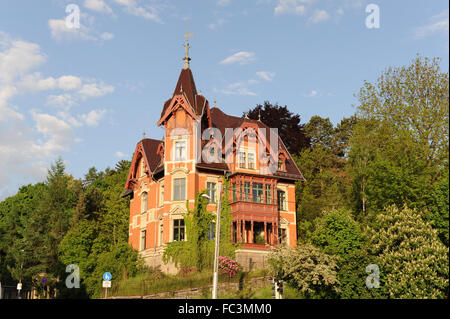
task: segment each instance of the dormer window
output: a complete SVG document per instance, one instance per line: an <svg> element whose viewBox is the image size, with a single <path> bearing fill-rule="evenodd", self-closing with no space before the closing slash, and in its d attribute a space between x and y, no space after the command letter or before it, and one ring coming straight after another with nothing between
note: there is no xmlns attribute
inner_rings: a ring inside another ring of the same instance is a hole
<svg viewBox="0 0 450 319"><path fill-rule="evenodd" d="M278 170L281 171L286 171L286 160L284 156L282 155L280 155L278 159Z"/></svg>
<svg viewBox="0 0 450 319"><path fill-rule="evenodd" d="M246 166L246 153L244 152L239 152L239 168L245 168Z"/></svg>
<svg viewBox="0 0 450 319"><path fill-rule="evenodd" d="M175 161L182 161L186 160L186 142L184 141L178 141L176 142L175 143Z"/></svg>
<svg viewBox="0 0 450 319"><path fill-rule="evenodd" d="M255 167L255 154L249 152L248 155L248 168L250 169L254 169Z"/></svg>
<svg viewBox="0 0 450 319"><path fill-rule="evenodd" d="M140 174L141 172L140 176L143 177L145 174L145 167L144 158L142 158L140 167L141 165L140 170Z"/></svg>
<svg viewBox="0 0 450 319"><path fill-rule="evenodd" d="M238 162L239 168L248 169L255 169L256 165L255 155L254 150L249 151L245 150L242 150L238 152Z"/></svg>

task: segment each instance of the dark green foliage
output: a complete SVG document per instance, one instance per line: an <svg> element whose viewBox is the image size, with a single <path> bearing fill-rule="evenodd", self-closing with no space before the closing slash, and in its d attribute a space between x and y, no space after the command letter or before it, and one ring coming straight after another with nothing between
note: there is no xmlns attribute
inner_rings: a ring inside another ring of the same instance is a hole
<svg viewBox="0 0 450 319"><path fill-rule="evenodd" d="M342 209L325 214L321 219L316 221L316 230L312 236L312 243L317 247L322 248L324 252L342 257L344 257L351 252L362 248L363 241L359 224L355 221L353 219L350 212Z"/></svg>
<svg viewBox="0 0 450 319"><path fill-rule="evenodd" d="M43 275L47 276L50 288L57 288L61 298L82 298L100 296L101 273L108 269L116 279L135 274L142 266L135 251L127 244L128 230L129 201L120 197L127 175L130 162L126 161L118 162L118 171L109 169L104 172L99 172L94 168L90 169L84 182L66 174L63 161L59 158L49 169L46 182L22 187L17 194L0 202L0 279L3 284L15 285L20 278L27 289L32 285L42 291L40 281ZM81 285L80 289L67 289L65 285L66 265L75 264L80 267Z"/></svg>
<svg viewBox="0 0 450 319"><path fill-rule="evenodd" d="M305 125L301 123L300 115L294 114L288 110L287 106L280 106L276 104L273 105L266 100L263 105L258 105L249 111L247 116L251 119L258 120L260 117L262 122L270 128L277 128L279 136L285 144L288 150L292 154L297 154L302 150L310 147L310 142L308 137L305 132ZM268 137L270 132L265 132Z"/></svg>
<svg viewBox="0 0 450 319"><path fill-rule="evenodd" d="M337 276L339 282L337 296L344 299L372 298L376 290L366 288L365 282L368 275L365 271L366 267L370 264L375 263L375 258L369 255L365 247L365 241L359 223L354 220L350 211L342 209L325 214L321 219L316 221L317 227L316 231L312 234L312 242L316 247L320 247L325 253L339 257L338 262L339 269Z"/></svg>

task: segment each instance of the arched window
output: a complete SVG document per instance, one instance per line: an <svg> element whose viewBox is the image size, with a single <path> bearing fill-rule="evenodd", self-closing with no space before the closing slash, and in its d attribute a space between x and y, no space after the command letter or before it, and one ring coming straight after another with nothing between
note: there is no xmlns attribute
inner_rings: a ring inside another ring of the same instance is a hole
<svg viewBox="0 0 450 319"><path fill-rule="evenodd" d="M286 160L283 154L280 154L278 158L278 170L281 171L286 171Z"/></svg>
<svg viewBox="0 0 450 319"><path fill-rule="evenodd" d="M147 196L148 198L147 192L143 192L141 196L141 213L145 213L147 210Z"/></svg>
<svg viewBox="0 0 450 319"><path fill-rule="evenodd" d="M145 174L145 167L144 158L142 157L140 164L140 175L142 178Z"/></svg>

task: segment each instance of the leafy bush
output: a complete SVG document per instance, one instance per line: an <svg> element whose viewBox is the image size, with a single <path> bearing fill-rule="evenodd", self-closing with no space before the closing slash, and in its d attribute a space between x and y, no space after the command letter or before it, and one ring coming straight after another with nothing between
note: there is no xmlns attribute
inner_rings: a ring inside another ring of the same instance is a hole
<svg viewBox="0 0 450 319"><path fill-rule="evenodd" d="M422 219L420 213L406 207L400 210L393 205L377 215L376 221L368 230L371 252L378 258L381 278L380 293L389 298L448 298L449 274L448 248L439 240L436 230L432 229L431 225Z"/></svg>
<svg viewBox="0 0 450 319"><path fill-rule="evenodd" d="M269 256L269 272L271 276L285 281L298 290L308 298L325 298L334 297L338 290L338 284L337 271L338 267L337 262L338 258L324 253L319 249L310 244L306 244L293 249L288 247L272 251Z"/></svg>

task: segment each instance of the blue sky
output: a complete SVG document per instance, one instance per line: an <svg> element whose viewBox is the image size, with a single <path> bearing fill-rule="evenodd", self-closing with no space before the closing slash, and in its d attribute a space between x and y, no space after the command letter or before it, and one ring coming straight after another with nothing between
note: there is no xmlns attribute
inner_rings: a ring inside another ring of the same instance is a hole
<svg viewBox="0 0 450 319"><path fill-rule="evenodd" d="M44 180L47 167L60 155L64 159L69 173L81 178L92 165L102 170L122 159L129 159L144 130L148 137L160 139L164 131L155 126L163 104L171 95L182 67L184 36L187 24L194 37L190 39L191 66L197 87L210 102L217 99L217 105L229 114L236 115L266 100L288 106L290 110L300 115L304 124L313 115L328 117L335 124L354 113L355 97L364 80L374 81L386 67L406 65L419 53L424 56L442 58L441 67L448 72L449 29L448 2L443 0L424 1L302 0L202 0L198 1L142 0L26 0L1 0L0 5L0 200L15 193L20 185ZM69 29L65 26L66 6L75 3L80 9L80 29ZM372 3L378 5L380 12L380 28L366 28L366 7Z"/></svg>

